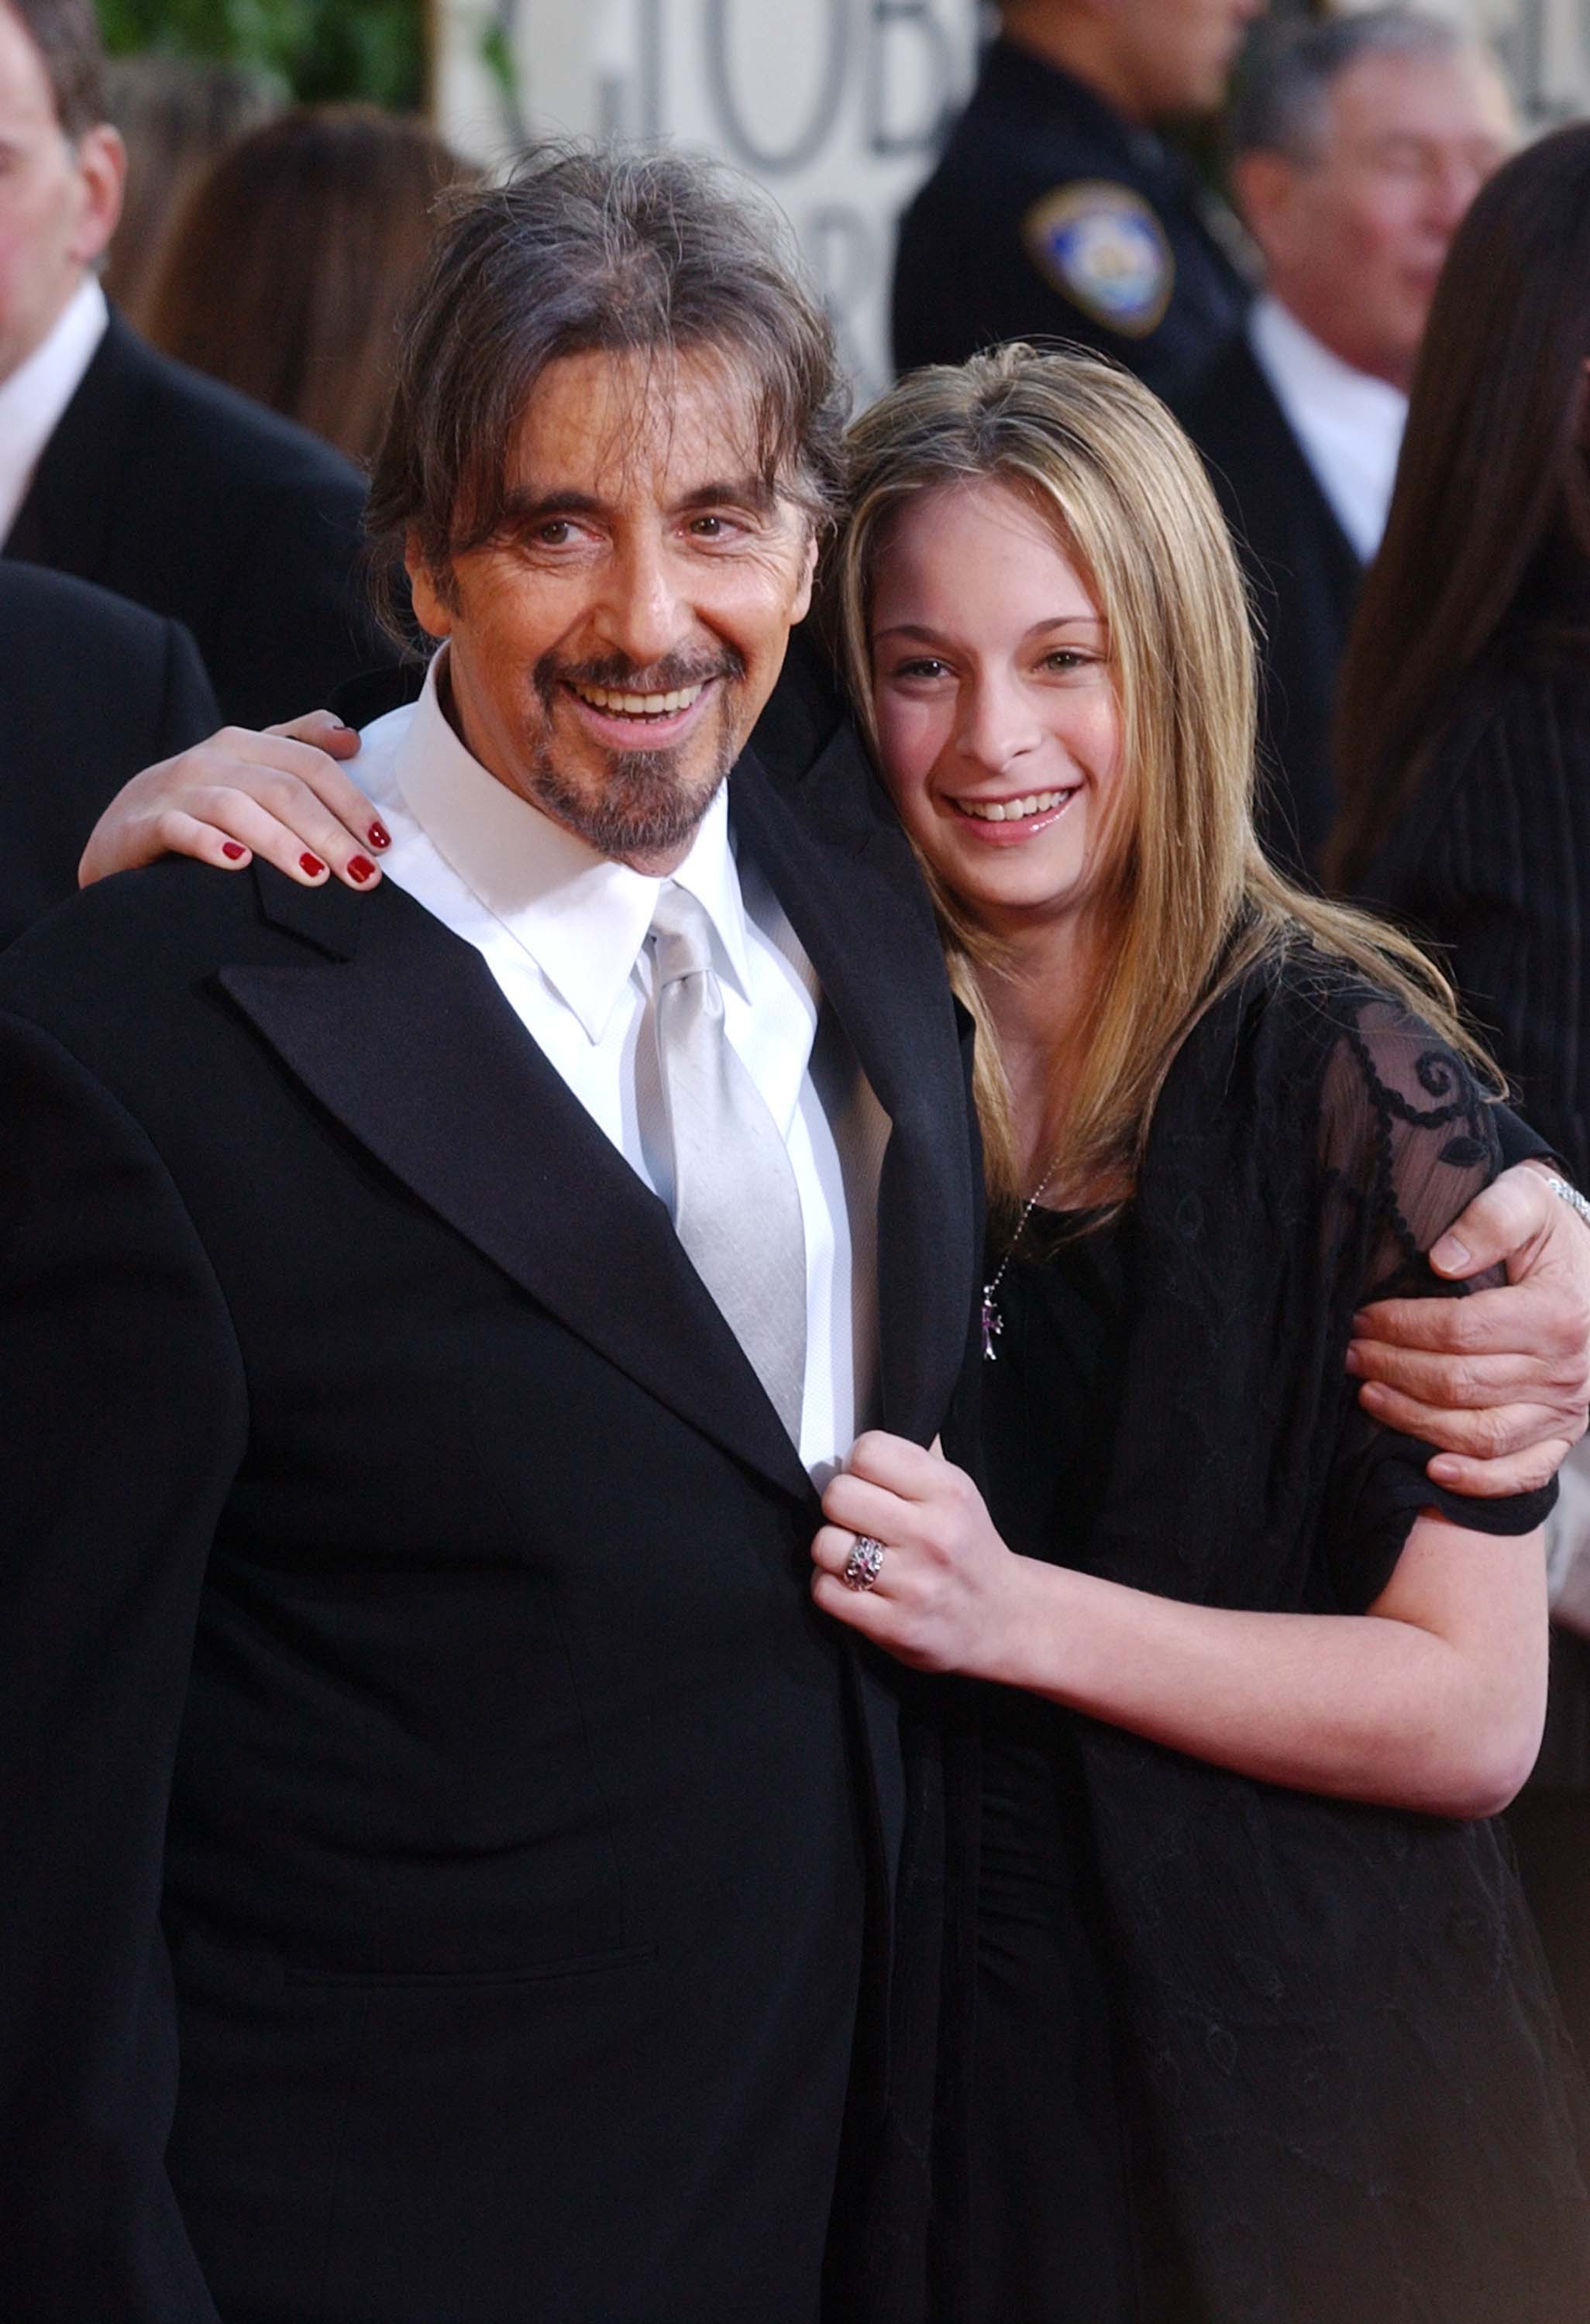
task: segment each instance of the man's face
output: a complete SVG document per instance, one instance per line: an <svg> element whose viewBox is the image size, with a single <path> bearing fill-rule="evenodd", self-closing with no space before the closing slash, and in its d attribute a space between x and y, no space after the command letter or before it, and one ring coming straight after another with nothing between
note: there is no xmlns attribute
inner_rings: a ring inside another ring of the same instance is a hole
<svg viewBox="0 0 1590 2324"><path fill-rule="evenodd" d="M19 18L0 0L0 379L7 378L46 337L90 265L107 244L119 211L124 161L120 138L107 124L90 130L74 144L61 131L43 61Z"/></svg>
<svg viewBox="0 0 1590 2324"><path fill-rule="evenodd" d="M1331 350L1356 368L1405 387L1410 379L1434 290L1449 244L1475 192L1513 147L1517 126L1501 76L1478 54L1460 51L1447 57L1364 56L1339 74L1328 91L1322 136L1309 159L1252 154L1237 166L1237 189L1270 268L1271 286L1281 301Z"/></svg>
<svg viewBox="0 0 1590 2324"><path fill-rule="evenodd" d="M1247 25L1263 13L1268 0L1109 0L1109 20L1130 60L1132 82L1140 94L1133 112L1143 120L1213 111L1220 105Z"/></svg>
<svg viewBox="0 0 1590 2324"><path fill-rule="evenodd" d="M430 575L411 560L418 616L431 635L448 638L452 716L468 748L495 776L603 853L658 874L677 865L772 689L793 625L809 607L816 542L798 504L765 488L758 470L751 390L730 362L702 352L658 360L591 353L558 359L543 372L519 425L507 464L507 517L499 538L453 560L449 577Z"/></svg>

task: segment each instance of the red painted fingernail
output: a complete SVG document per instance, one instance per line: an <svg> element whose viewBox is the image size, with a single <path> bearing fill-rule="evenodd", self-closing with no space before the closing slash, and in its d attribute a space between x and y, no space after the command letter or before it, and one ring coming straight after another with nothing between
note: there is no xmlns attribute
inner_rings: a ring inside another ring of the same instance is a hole
<svg viewBox="0 0 1590 2324"><path fill-rule="evenodd" d="M234 841L225 841L222 844L222 853L231 861L241 861L248 852L245 846Z"/></svg>
<svg viewBox="0 0 1590 2324"><path fill-rule="evenodd" d="M358 855L349 860L347 869L349 876L356 882L362 882L374 876L374 867L365 856Z"/></svg>
<svg viewBox="0 0 1590 2324"><path fill-rule="evenodd" d="M301 853L299 861L301 869L311 877L317 876L325 871L326 867L322 862L311 853L306 852Z"/></svg>
<svg viewBox="0 0 1590 2324"><path fill-rule="evenodd" d="M370 844L377 850L383 850L391 845L390 835L379 821L374 821L369 827L367 836Z"/></svg>

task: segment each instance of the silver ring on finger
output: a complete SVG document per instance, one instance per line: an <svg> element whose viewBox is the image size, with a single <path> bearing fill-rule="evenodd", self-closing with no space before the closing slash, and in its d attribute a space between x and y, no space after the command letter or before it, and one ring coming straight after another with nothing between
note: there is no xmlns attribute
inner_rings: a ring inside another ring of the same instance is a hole
<svg viewBox="0 0 1590 2324"><path fill-rule="evenodd" d="M858 1536L854 1540L842 1576L845 1585L855 1591L866 1591L874 1588L880 1575L886 1545L873 1536Z"/></svg>

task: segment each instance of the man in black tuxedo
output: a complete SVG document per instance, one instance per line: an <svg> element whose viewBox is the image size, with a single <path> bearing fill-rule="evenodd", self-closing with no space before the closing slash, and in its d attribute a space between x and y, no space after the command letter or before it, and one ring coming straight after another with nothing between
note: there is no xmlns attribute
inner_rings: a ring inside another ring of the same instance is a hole
<svg viewBox="0 0 1590 2324"><path fill-rule="evenodd" d="M1269 283L1239 333L1179 409L1208 467L1247 569L1262 628L1263 788L1260 826L1271 854L1305 877L1313 871L1336 813L1330 738L1336 685L1364 569L1377 549L1391 497L1413 365L1445 253L1474 191L1510 149L1515 132L1511 103L1494 61L1453 23L1395 6L1290 29L1257 57L1234 106L1230 126L1234 188L1267 264Z"/></svg>
<svg viewBox="0 0 1590 2324"><path fill-rule="evenodd" d="M366 732L359 762L391 836L379 886L300 888L259 862L233 881L175 861L94 888L0 962L0 1490L9 1548L0 1566L0 2309L11 2321L338 2324L815 2324L827 2264L832 2315L858 2312L841 2273L883 2101L891 1932L908 1796L894 1687L809 1601L818 1487L870 1418L925 1443L948 1424L968 1342L977 1240L975 1145L964 1056L931 915L902 836L842 728L799 780L745 745L806 602L844 414L828 326L738 186L679 159L544 157L460 217L421 293L373 512L409 553L421 616L445 645L419 702Z"/></svg>
<svg viewBox="0 0 1590 2324"><path fill-rule="evenodd" d="M306 431L153 351L107 306L93 269L117 223L125 163L120 139L104 117L99 35L92 0L0 0L0 139L13 160L0 178L0 538L5 554L88 579L187 625L197 641L226 718L261 726L288 707L322 704L340 683L393 657L366 613L361 540L362 480L350 464Z"/></svg>
<svg viewBox="0 0 1590 2324"><path fill-rule="evenodd" d="M0 946L49 907L76 892L79 860L98 815L134 772L186 749L209 733L218 720L215 700L191 638L182 627L89 585L15 561L0 561L0 647L7 674L0 694Z"/></svg>

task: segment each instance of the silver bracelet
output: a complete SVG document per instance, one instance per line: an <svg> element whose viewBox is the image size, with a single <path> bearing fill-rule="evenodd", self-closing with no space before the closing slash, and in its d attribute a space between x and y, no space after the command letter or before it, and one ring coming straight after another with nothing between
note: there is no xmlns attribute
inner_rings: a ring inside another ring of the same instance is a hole
<svg viewBox="0 0 1590 2324"><path fill-rule="evenodd" d="M1547 1186L1578 1216L1586 1225L1590 1227L1590 1200L1574 1185L1556 1175L1544 1174Z"/></svg>

